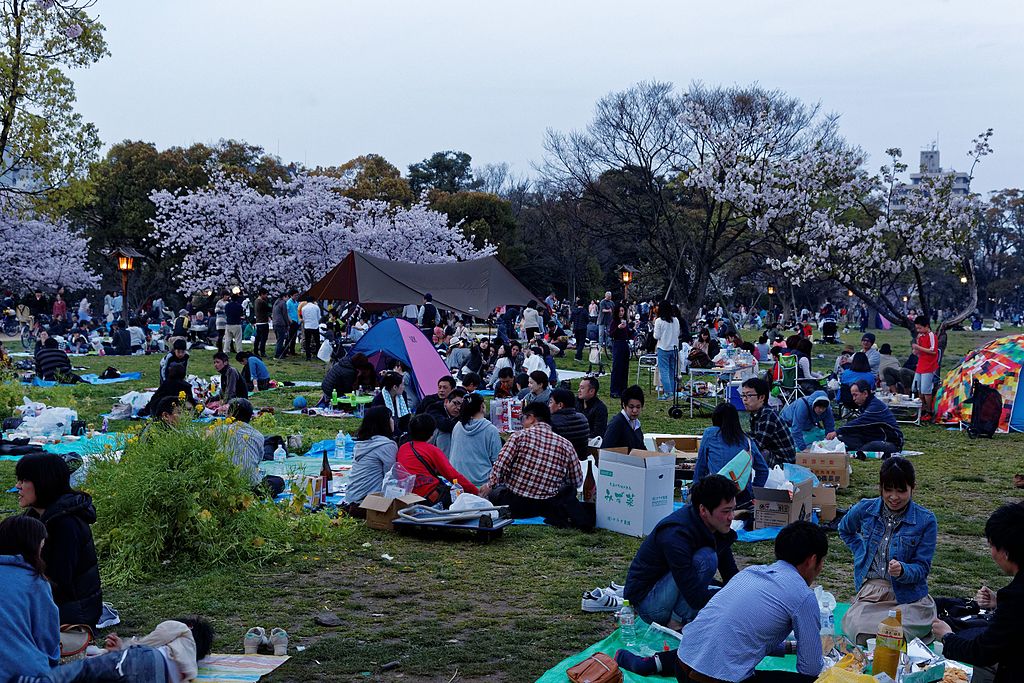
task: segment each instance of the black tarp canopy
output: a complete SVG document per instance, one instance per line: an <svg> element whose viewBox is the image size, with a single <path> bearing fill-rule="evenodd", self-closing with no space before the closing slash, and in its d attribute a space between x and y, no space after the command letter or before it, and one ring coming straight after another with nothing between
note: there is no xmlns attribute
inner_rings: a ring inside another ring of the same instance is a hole
<svg viewBox="0 0 1024 683"><path fill-rule="evenodd" d="M337 300L357 302L365 308L382 309L421 303L424 294L430 293L437 307L486 319L494 308L507 305L523 305L536 297L495 257L434 264L423 264L392 261L352 251L304 294L304 298L316 300Z"/></svg>

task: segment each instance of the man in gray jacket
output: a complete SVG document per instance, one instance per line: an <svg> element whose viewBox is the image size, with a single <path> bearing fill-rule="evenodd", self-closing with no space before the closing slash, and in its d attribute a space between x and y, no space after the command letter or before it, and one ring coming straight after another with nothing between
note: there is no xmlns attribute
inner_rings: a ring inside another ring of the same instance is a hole
<svg viewBox="0 0 1024 683"><path fill-rule="evenodd" d="M288 339L290 322L287 309L287 298L285 294L281 294L275 301L272 308L271 319L276 341L275 350L275 359L280 359L284 357Z"/></svg>

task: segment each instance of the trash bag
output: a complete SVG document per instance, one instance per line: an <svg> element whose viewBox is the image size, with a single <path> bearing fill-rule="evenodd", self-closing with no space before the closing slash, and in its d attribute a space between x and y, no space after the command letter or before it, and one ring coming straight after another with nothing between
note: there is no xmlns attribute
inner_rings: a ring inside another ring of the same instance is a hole
<svg viewBox="0 0 1024 683"><path fill-rule="evenodd" d="M390 498L397 498L411 493L415 485L416 477L408 472L400 465L396 463L385 475L383 480L381 489L385 497Z"/></svg>
<svg viewBox="0 0 1024 683"><path fill-rule="evenodd" d="M326 363L330 361L333 353L333 347L329 340L324 340L319 349L317 355L318 359Z"/></svg>
<svg viewBox="0 0 1024 683"><path fill-rule="evenodd" d="M473 494L463 493L458 496L448 510L455 511L466 511L483 508L484 509L493 507L493 505L489 500ZM487 513L493 519L498 519L498 511L492 510Z"/></svg>

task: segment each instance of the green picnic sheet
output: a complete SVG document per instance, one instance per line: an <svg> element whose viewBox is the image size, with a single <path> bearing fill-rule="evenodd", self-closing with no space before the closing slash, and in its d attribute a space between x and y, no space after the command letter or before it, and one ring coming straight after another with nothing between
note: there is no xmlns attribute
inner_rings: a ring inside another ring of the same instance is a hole
<svg viewBox="0 0 1024 683"><path fill-rule="evenodd" d="M546 672L538 679L538 683L565 683L568 679L566 673L568 669L594 654L601 652L613 657L617 650L627 647L620 637L620 632L617 628L611 635L583 651L565 659ZM793 654L782 657L765 657L757 667L758 670L770 670L796 672L797 657ZM838 603L835 610L835 628L837 636L841 634L841 621L849 607L849 603ZM637 683L653 680L666 680L646 677L622 670L624 681ZM663 640L674 650L679 643L667 635ZM637 633L642 636L647 627L644 625ZM650 643L652 647L656 645L658 650L663 649L662 644ZM736 636L742 638L742 633Z"/></svg>

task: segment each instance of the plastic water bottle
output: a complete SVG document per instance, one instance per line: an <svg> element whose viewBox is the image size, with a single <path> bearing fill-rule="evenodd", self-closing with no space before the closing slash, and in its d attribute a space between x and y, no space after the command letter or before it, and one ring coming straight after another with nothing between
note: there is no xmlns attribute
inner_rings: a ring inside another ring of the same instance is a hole
<svg viewBox="0 0 1024 683"><path fill-rule="evenodd" d="M354 454L355 439L349 434L344 435L344 457L349 459L353 458Z"/></svg>
<svg viewBox="0 0 1024 683"><path fill-rule="evenodd" d="M633 648L636 643L635 614L628 600L623 600L622 606L618 614L621 636L627 647Z"/></svg>
<svg viewBox="0 0 1024 683"><path fill-rule="evenodd" d="M278 445L273 454L273 462L284 462L286 459L286 451L282 445Z"/></svg>
<svg viewBox="0 0 1024 683"><path fill-rule="evenodd" d="M453 504L456 501L458 497L464 493L464 487L459 483L457 479L453 479L451 490L451 500Z"/></svg>
<svg viewBox="0 0 1024 683"><path fill-rule="evenodd" d="M343 429L339 429L335 441L335 458L341 458L345 456L346 438L347 435Z"/></svg>

